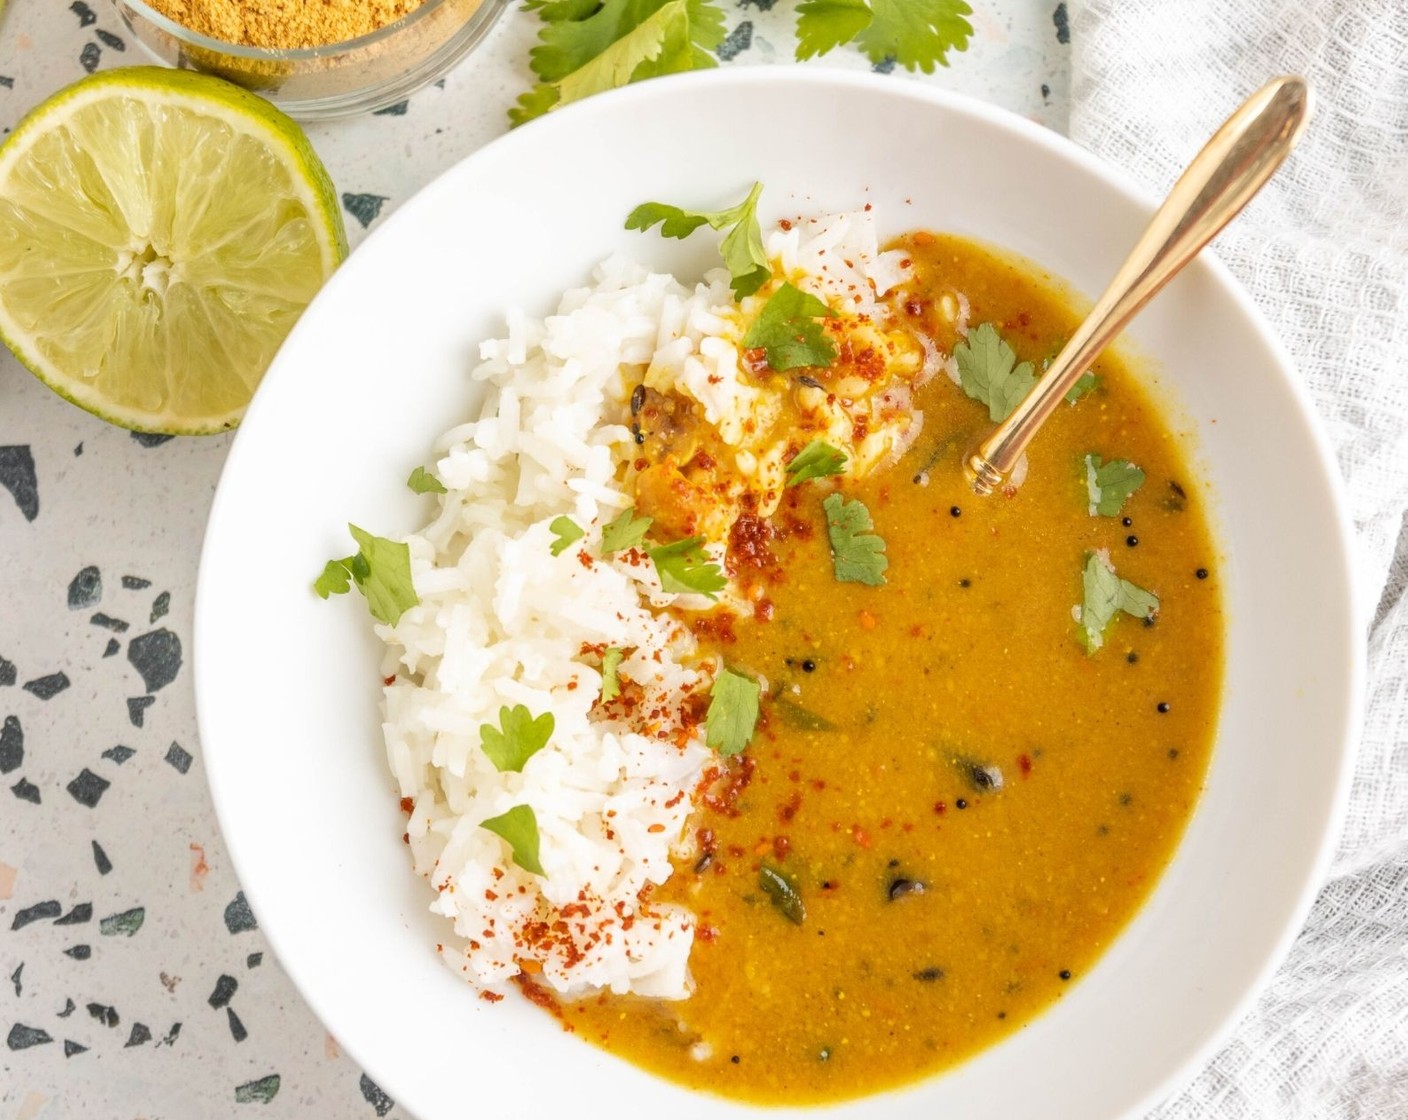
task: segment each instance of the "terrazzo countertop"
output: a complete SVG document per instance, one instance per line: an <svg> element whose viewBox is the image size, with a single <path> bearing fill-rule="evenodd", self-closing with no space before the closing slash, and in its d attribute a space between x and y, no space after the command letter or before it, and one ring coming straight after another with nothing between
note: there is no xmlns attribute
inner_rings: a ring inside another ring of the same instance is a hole
<svg viewBox="0 0 1408 1120"><path fill-rule="evenodd" d="M270 954L227 858L203 775L190 674L192 604L204 524L231 436L175 439L137 435L106 425L53 395L0 347L0 845L0 1120L221 1117L406 1117L340 1050ZM514 9L501 21L480 51L435 85L380 113L308 130L339 189L352 246L438 173L506 131L506 111L529 82L526 62L537 20ZM930 78L895 73L894 81L921 80L992 101L1060 131L1065 125L1068 76L1066 5L1027 0L973 0L975 36L969 50ZM0 18L0 125L6 134L32 106L86 72L148 61L105 0L12 0ZM730 35L717 54L726 65L792 64L792 5L766 0L731 0ZM862 68L859 56L838 52L813 64Z"/></svg>

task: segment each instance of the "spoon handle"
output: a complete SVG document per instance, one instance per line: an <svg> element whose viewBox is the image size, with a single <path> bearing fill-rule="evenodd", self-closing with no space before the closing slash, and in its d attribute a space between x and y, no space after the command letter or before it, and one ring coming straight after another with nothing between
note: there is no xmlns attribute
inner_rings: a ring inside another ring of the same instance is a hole
<svg viewBox="0 0 1408 1120"><path fill-rule="evenodd" d="M1272 80L1250 97L1216 132L1183 173L1096 304L1027 396L969 455L963 469L977 494L989 494L1003 483L1037 431L1075 383L1130 319L1170 280L1244 207L1270 178L1300 138L1309 116L1310 89L1301 77L1285 76Z"/></svg>

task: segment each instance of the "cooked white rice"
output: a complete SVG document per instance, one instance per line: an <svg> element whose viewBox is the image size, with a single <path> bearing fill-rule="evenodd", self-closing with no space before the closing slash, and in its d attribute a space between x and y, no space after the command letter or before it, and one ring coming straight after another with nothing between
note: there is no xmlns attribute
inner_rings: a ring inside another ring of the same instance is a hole
<svg viewBox="0 0 1408 1120"><path fill-rule="evenodd" d="M454 924L440 947L445 960L479 986L494 987L525 971L568 996L600 988L675 999L688 995L692 916L679 907L650 905L647 887L666 881L710 753L681 711L710 686L717 666L698 655L691 633L657 608L672 603L700 608L707 600L663 593L652 564L638 551L601 558L600 527L632 503L617 483L618 461L632 450L630 431L611 421L634 384L665 380L693 393L723 434L760 406L739 365L737 313L722 269L692 288L619 258L597 268L592 286L567 292L557 313L540 322L509 311L506 338L483 343L474 377L487 391L477 418L449 431L438 444L433 472L446 487L438 517L408 541L419 604L380 634L389 642L384 728L390 767L411 810L407 830L416 868L438 892L432 908ZM837 301L888 289L902 271L891 254L878 255L870 215L856 213L775 233L768 246L789 276L805 270L812 289ZM556 717L552 740L517 773L497 771L481 748L479 730L515 704ZM541 878L514 865L505 842L479 824L518 805L532 806L540 829ZM618 673L642 691L633 709L599 707L601 650L610 645L627 651ZM583 539L554 557L549 522L564 514L586 531Z"/></svg>

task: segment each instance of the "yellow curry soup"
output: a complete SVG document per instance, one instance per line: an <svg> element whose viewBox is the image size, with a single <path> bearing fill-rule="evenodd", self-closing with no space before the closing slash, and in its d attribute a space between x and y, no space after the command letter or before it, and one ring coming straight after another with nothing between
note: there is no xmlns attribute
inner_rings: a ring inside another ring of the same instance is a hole
<svg viewBox="0 0 1408 1120"><path fill-rule="evenodd" d="M731 565L745 600L690 619L706 650L767 683L760 722L748 750L712 773L694 819L694 845L654 901L682 903L697 915L691 998L674 1003L608 995L552 1007L568 1028L609 1051L689 1087L758 1103L825 1103L893 1087L946 1068L1032 1021L1087 972L1137 911L1166 865L1197 801L1212 747L1222 676L1222 611L1217 566L1203 495L1178 438L1127 364L1107 354L1087 395L1059 411L1031 447L1025 481L995 498L974 498L959 473L960 454L990 422L987 411L941 374L914 392L923 427L898 462L858 478L825 478L781 490L768 517L749 512L756 500L733 494ZM905 331L949 354L977 324L991 324L1021 359L1038 363L1056 350L1077 319L1061 292L1030 268L956 237L913 234L899 243L913 261L913 277L896 299ZM835 491L865 503L889 560L881 587L836 580L823 501ZM1074 611L1082 602L1082 572L1096 562L1159 599L1149 618L1117 610L1100 648L1087 652ZM1144 480L1115 515L1092 515L1086 456L1137 463ZM649 437L634 468L642 479L670 448ZM892 337L888 361L909 372L915 349Z"/></svg>

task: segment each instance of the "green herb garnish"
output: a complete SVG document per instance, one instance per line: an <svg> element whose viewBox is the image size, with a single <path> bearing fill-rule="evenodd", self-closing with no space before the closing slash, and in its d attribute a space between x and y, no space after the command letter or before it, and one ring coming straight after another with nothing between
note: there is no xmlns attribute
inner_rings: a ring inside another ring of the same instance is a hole
<svg viewBox="0 0 1408 1120"><path fill-rule="evenodd" d="M758 883L763 892L786 919L796 925L802 925L806 917L805 906L800 893L793 879L778 867L765 859L760 866Z"/></svg>
<svg viewBox="0 0 1408 1120"><path fill-rule="evenodd" d="M541 82L521 96L509 115L512 125L520 125L560 106L637 80L718 65L712 52L725 38L725 14L710 0L610 0L590 4L574 0L529 4L545 22L539 34L540 43L530 53L530 67Z"/></svg>
<svg viewBox="0 0 1408 1120"><path fill-rule="evenodd" d="M554 730L556 720L550 711L535 718L524 704L512 707L502 706L499 714L500 728L482 724L480 731L482 749L499 772L521 772L527 761L547 744Z"/></svg>
<svg viewBox="0 0 1408 1120"><path fill-rule="evenodd" d="M835 361L837 350L817 320L834 317L834 312L819 298L784 282L771 296L744 336L743 345L746 349L764 349L769 367L779 372L801 367L829 367Z"/></svg>
<svg viewBox="0 0 1408 1120"><path fill-rule="evenodd" d="M646 548L647 553L654 563L664 591L674 593L696 593L705 595L712 599L727 586L727 580L720 568L703 549L703 537L692 537L669 545Z"/></svg>
<svg viewBox="0 0 1408 1120"><path fill-rule="evenodd" d="M1080 376L1067 392L1064 399L1073 406L1082 398L1094 390L1098 382L1098 376L1092 371L1088 370Z"/></svg>
<svg viewBox="0 0 1408 1120"><path fill-rule="evenodd" d="M985 323L970 331L966 339L954 347L953 354L959 369L961 386L967 395L988 406L990 419L996 423L1006 419L1037 381L1032 362L1017 362L1016 355L991 323Z"/></svg>
<svg viewBox="0 0 1408 1120"><path fill-rule="evenodd" d="M439 480L422 466L417 466L412 471L407 481L407 486L414 492L419 494L430 493L446 493L447 489Z"/></svg>
<svg viewBox="0 0 1408 1120"><path fill-rule="evenodd" d="M812 732L830 732L836 730L837 724L813 712L783 693L776 696L772 701L773 708L784 723L797 730Z"/></svg>
<svg viewBox="0 0 1408 1120"><path fill-rule="evenodd" d="M787 464L785 471L790 476L785 486L791 487L812 479L843 474L849 457L845 453L821 440L813 440Z"/></svg>
<svg viewBox="0 0 1408 1120"><path fill-rule="evenodd" d="M412 580L409 551L407 544L375 536L349 523L349 531L360 548L356 554L342 559L329 561L314 584L314 590L323 599L348 592L353 582L363 594L373 617L386 624L395 625L406 610L420 602Z"/></svg>
<svg viewBox="0 0 1408 1120"><path fill-rule="evenodd" d="M717 66L715 52L725 39L725 14L720 0L528 0L524 7L542 19L538 45L530 54L530 67L540 83L521 96L508 116L517 126L557 107L605 89L664 74ZM896 62L908 69L932 72L936 64L947 65L948 52L965 50L973 29L964 17L972 13L965 0L806 0L797 7L797 58L800 62L852 42L874 65Z"/></svg>
<svg viewBox="0 0 1408 1120"><path fill-rule="evenodd" d="M541 877L546 877L539 859L540 836L535 813L529 805L519 805L500 815L480 822L481 827L496 834L509 843L514 863L525 870Z"/></svg>
<svg viewBox="0 0 1408 1120"><path fill-rule="evenodd" d="M832 493L823 502L836 580L878 586L886 582L884 574L888 566L884 539L873 532L873 521L866 506L859 499L847 500L840 494Z"/></svg>
<svg viewBox="0 0 1408 1120"><path fill-rule="evenodd" d="M736 755L746 748L754 732L759 714L760 686L756 680L725 667L716 677L711 690L711 700L706 716L706 741L708 746L724 756Z"/></svg>
<svg viewBox="0 0 1408 1120"><path fill-rule="evenodd" d="M1084 459L1089 503L1088 510L1090 516L1114 517L1119 515L1124 503L1145 482L1145 472L1127 460L1117 459L1102 464L1101 456L1089 454Z"/></svg>
<svg viewBox="0 0 1408 1120"><path fill-rule="evenodd" d="M554 535L555 539L550 546L550 550L553 556L558 556L569 547L584 536L584 530L571 519L564 515L555 518L549 525L549 529Z"/></svg>
<svg viewBox="0 0 1408 1120"><path fill-rule="evenodd" d="M1118 612L1123 612L1142 619L1154 618L1161 606L1157 596L1118 576L1111 564L1097 553L1089 553L1083 575L1083 599L1080 618L1081 636L1088 653L1092 654L1103 646L1105 629Z"/></svg>
<svg viewBox="0 0 1408 1120"><path fill-rule="evenodd" d="M771 267L765 254L756 209L763 185L758 181L742 202L728 209L712 212L687 211L672 205L655 202L643 203L632 210L626 221L626 229L644 231L659 223L662 236L683 240L705 223L715 230L731 227L720 243L720 251L731 277L731 288L735 298L740 299L757 291L771 277Z"/></svg>
<svg viewBox="0 0 1408 1120"><path fill-rule="evenodd" d="M618 668L624 656L624 651L616 647L609 647L603 652L601 672L602 676L601 701L608 702L620 695L620 688L618 674Z"/></svg>
<svg viewBox="0 0 1408 1120"><path fill-rule="evenodd" d="M932 73L937 63L946 66L949 50L964 51L973 28L964 17L973 11L964 0L806 0L798 6L798 61L824 54L836 47L852 42L877 66L891 60L908 69Z"/></svg>
<svg viewBox="0 0 1408 1120"><path fill-rule="evenodd" d="M639 546L652 523L651 517L636 517L634 508L623 511L616 519L603 526L601 550L605 556Z"/></svg>

